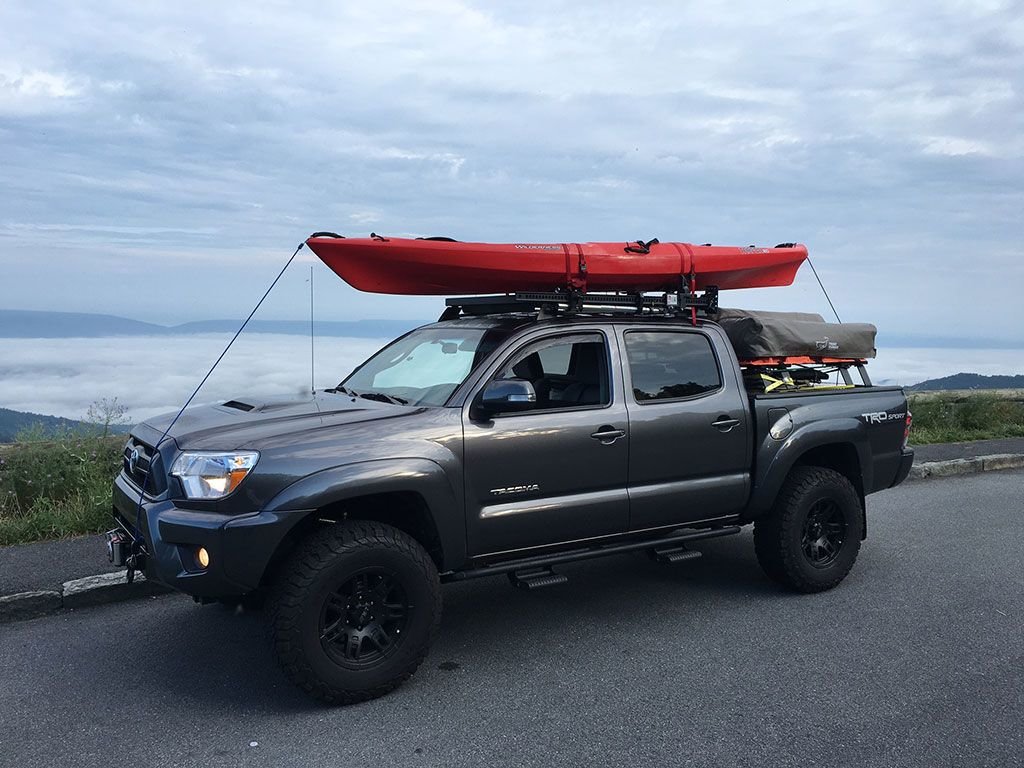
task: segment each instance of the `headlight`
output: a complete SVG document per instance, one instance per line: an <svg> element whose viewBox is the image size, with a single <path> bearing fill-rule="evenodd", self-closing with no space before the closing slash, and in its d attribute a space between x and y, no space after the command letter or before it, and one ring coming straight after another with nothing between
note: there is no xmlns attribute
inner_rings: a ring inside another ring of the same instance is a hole
<svg viewBox="0 0 1024 768"><path fill-rule="evenodd" d="M171 468L171 474L181 480L186 496L191 499L217 499L226 496L234 491L255 465L260 455L256 452L190 452L186 451L177 457Z"/></svg>

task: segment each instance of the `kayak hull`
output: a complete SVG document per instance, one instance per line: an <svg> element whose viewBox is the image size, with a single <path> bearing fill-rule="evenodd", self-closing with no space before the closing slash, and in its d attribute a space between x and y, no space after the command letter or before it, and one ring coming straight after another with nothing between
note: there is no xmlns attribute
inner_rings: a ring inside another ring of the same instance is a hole
<svg viewBox="0 0 1024 768"><path fill-rule="evenodd" d="M396 238L351 238L311 237L306 244L330 269L355 288L372 293L412 295L455 295L533 291L551 291L568 288L593 291L678 291L682 278L693 274L698 291L714 285L723 290L790 285L808 253L803 245L770 248L752 247L704 246L681 243L655 243L645 246L634 243L526 243L496 244Z"/></svg>

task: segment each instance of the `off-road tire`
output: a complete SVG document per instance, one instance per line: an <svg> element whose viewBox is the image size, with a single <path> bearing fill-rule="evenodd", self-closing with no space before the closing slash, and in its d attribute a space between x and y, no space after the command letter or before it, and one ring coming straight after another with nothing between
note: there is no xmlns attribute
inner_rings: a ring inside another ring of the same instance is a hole
<svg viewBox="0 0 1024 768"><path fill-rule="evenodd" d="M266 604L272 648L285 674L311 697L330 704L352 704L382 696L409 678L423 661L439 628L442 601L438 573L433 561L420 544L397 528L373 521L347 521L325 527L310 536L296 548L280 572ZM330 655L321 635L324 611L329 600L342 586L366 571L383 568L392 573L408 596L409 608L405 635L392 653L366 669L351 668Z"/></svg>
<svg viewBox="0 0 1024 768"><path fill-rule="evenodd" d="M778 495L770 513L755 521L754 532L755 551L762 569L773 580L792 590L807 593L825 591L838 585L850 571L858 554L863 532L863 512L859 495L848 479L836 471L822 467L798 466L791 471ZM841 544L832 559L818 564L805 552L805 527L811 512L831 503L841 516L844 527Z"/></svg>

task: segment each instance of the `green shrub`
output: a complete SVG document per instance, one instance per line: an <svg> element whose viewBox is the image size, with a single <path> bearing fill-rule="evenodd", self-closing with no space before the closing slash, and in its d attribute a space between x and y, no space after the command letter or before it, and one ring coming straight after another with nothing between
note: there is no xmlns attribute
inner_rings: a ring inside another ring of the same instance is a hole
<svg viewBox="0 0 1024 768"><path fill-rule="evenodd" d="M910 398L910 408L913 414L912 443L919 444L1024 436L1024 401L992 394L980 393L964 395L959 394L915 395Z"/></svg>
<svg viewBox="0 0 1024 768"><path fill-rule="evenodd" d="M113 438L67 431L54 435L45 435L37 430L19 435L16 443L0 450L0 545L102 531L109 527L112 503L112 479L119 470L123 437Z"/></svg>

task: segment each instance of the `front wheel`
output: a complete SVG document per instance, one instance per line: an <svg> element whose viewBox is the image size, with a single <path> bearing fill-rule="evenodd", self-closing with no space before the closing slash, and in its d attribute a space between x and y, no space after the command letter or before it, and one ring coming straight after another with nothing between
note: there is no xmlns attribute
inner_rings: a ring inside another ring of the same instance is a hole
<svg viewBox="0 0 1024 768"><path fill-rule="evenodd" d="M810 593L831 589L840 583L852 568L858 554L863 532L863 512L859 495L846 477L831 469L798 465L788 476L770 513L756 521L754 531L755 550L760 564L767 575L784 586L801 592Z"/></svg>
<svg viewBox="0 0 1024 768"><path fill-rule="evenodd" d="M411 676L423 660L438 629L441 610L440 584L435 564L420 544L396 528L372 521L349 521L329 526L313 535L297 549L280 575L270 601L270 630L274 651L287 676L315 699L334 704L350 704L381 696Z"/></svg>

